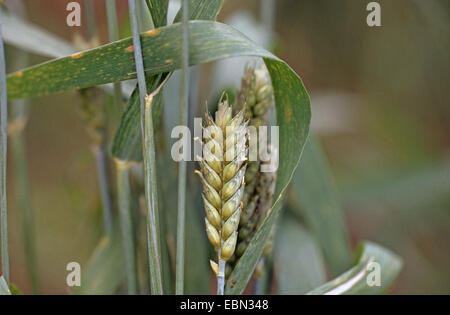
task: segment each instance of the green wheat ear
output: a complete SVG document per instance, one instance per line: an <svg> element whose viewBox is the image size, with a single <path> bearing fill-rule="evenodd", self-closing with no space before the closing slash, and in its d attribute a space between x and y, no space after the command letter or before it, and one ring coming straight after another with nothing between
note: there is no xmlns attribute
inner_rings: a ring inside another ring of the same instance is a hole
<svg viewBox="0 0 450 315"><path fill-rule="evenodd" d="M259 227L271 209L276 179L276 173L264 173L260 172L260 160L255 161L249 161L245 177L246 185L243 198L243 210L238 231L239 237L237 242L235 255L230 259L227 271L227 275L231 272L238 259L242 256L255 232ZM261 126L268 125L268 111L270 106L273 101L273 90L266 67L257 68L247 66L245 69L240 90L238 96L238 107L245 110L245 118L249 120L249 125L258 128ZM271 244L270 240L266 245L263 256L271 251ZM274 149L270 144L269 147L270 151Z"/></svg>
<svg viewBox="0 0 450 315"><path fill-rule="evenodd" d="M203 198L206 215L205 219L207 236L218 253L218 263L211 261L211 266L218 278L218 294L223 294L226 262L233 256L238 238L238 228L243 205L242 198L244 191L247 154L247 124L244 120L244 110L233 117L232 108L226 99L220 103L214 119L207 112L204 126L203 155L200 165L200 171L195 172L200 176L203 187Z"/></svg>
<svg viewBox="0 0 450 315"><path fill-rule="evenodd" d="M245 111L245 119L249 121L249 125L257 128L257 133L260 126L268 125L268 110L274 99L272 87L266 67L257 68L246 65L242 79L241 88L238 94L238 108ZM256 206L257 198L254 194L257 185L259 174L260 161L258 160L249 162L245 177L246 187L243 199L245 213L241 221L241 226L246 224L248 219L251 215Z"/></svg>

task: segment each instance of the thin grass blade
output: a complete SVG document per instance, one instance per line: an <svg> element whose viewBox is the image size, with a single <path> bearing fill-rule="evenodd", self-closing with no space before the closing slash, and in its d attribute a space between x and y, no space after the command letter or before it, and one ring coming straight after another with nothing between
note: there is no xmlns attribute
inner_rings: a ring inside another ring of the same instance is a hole
<svg viewBox="0 0 450 315"><path fill-rule="evenodd" d="M12 144L12 157L14 169L13 173L15 186L15 199L18 205L21 215L24 250L27 272L33 293L39 295L38 272L34 223L34 212L32 208L27 161L25 131L28 119L28 109L29 105L27 100L19 100L11 104L11 112L9 126L9 134ZM30 58L28 53L20 49L10 48L15 49L13 62L11 63L16 70L27 66ZM17 12L22 17L26 17L26 12L23 6L23 9ZM23 1L20 0L19 4L23 5Z"/></svg>
<svg viewBox="0 0 450 315"><path fill-rule="evenodd" d="M117 12L116 4L116 0L106 0L106 5L108 28L108 37L110 42L114 42L119 40L119 32ZM122 88L120 82L114 82L114 112L116 116L116 120L119 121L120 114L122 110L123 105Z"/></svg>
<svg viewBox="0 0 450 315"><path fill-rule="evenodd" d="M1 254L2 258L1 263L2 270L6 283L9 284L10 282L9 255L8 240L7 202L6 188L7 156L8 119L7 96L6 69L2 24L2 16L0 11L0 149L1 153L0 158L0 210L1 232Z"/></svg>
<svg viewBox="0 0 450 315"><path fill-rule="evenodd" d="M185 222L186 200L186 183L187 163L184 159L179 163L178 182L178 203L177 226L177 245L176 268L176 294L181 296L184 292L184 267L185 256ZM182 11L183 9L182 30L182 61L181 72L182 72L180 100L180 126L188 126L189 100L189 30L188 26L189 10L189 1L183 0ZM191 139L184 139L186 143Z"/></svg>
<svg viewBox="0 0 450 315"><path fill-rule="evenodd" d="M136 0L129 0L129 6L133 37L133 42L135 63L138 80L140 107L141 124L142 134L142 148L144 164L144 168L145 194L147 210L147 225L148 245L151 291L153 295L159 295L163 294L161 255L159 232L159 225L156 177L155 148L152 114L153 97L147 99L147 87L144 69L144 61L142 53L141 40L138 31L138 23L136 7Z"/></svg>
<svg viewBox="0 0 450 315"><path fill-rule="evenodd" d="M137 271L136 258L136 248L131 209L131 190L129 180L130 166L127 162L116 161L117 173L117 184L120 224L122 235L122 239L125 261L125 271L127 283L127 290L128 294L133 295L138 293Z"/></svg>

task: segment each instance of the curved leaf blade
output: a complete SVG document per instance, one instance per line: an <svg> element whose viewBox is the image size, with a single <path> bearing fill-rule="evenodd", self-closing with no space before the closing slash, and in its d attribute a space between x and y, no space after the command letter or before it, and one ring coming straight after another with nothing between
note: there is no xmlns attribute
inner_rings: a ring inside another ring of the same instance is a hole
<svg viewBox="0 0 450 315"><path fill-rule="evenodd" d="M379 294L385 291L394 282L402 267L402 261L400 257L388 250L376 244L367 241L360 244L360 253L357 265L332 281L327 283L308 293L310 295L326 295ZM374 263L380 264L380 286L369 286L368 281L368 277L370 277L372 272L375 272Z"/></svg>
<svg viewBox="0 0 450 315"><path fill-rule="evenodd" d="M48 62L8 75L7 82L10 99L27 98L47 95L120 81L128 80L136 78L135 64L133 52L132 39L128 38L116 42ZM201 21L190 21L190 65L196 65L230 57L248 55L271 58L282 62L270 53L254 44L246 37L231 27L217 22ZM173 71L181 67L181 57L179 39L181 28L180 23L141 34L144 62L146 74L150 75Z"/></svg>

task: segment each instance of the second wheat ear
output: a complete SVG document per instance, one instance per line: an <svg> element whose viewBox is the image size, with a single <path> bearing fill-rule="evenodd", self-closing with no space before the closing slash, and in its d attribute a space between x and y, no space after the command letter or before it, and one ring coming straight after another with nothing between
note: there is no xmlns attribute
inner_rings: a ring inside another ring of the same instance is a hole
<svg viewBox="0 0 450 315"><path fill-rule="evenodd" d="M236 116L232 116L232 108L226 99L220 103L214 119L208 112L205 118L203 146L203 156L200 162L200 171L195 172L200 176L203 187L203 198L206 215L205 219L207 236L217 251L218 262L211 261L211 267L217 276L218 284L218 295L224 295L226 262L233 256L238 238L237 231L242 210L242 198L245 186L244 182L247 156L247 124L244 120L244 111L239 112Z"/></svg>

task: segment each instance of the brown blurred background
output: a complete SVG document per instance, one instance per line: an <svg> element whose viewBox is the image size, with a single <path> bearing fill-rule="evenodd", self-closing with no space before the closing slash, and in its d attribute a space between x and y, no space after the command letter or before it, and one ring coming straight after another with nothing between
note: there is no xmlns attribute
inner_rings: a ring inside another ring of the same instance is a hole
<svg viewBox="0 0 450 315"><path fill-rule="evenodd" d="M403 257L405 266L393 292L398 293L450 293L450 135L449 50L450 2L445 0L415 0L380 1L383 26L370 28L366 23L368 1L340 0L277 0L274 29L276 36L276 51L302 78L312 98L313 127L322 138L338 185L353 244L362 239L369 239L386 246ZM33 208L35 212L40 281L42 293L67 293L65 265L72 260L85 264L101 234L101 206L98 192L94 158L91 152L90 141L78 112L80 100L76 92L31 100L29 122L26 135ZM69 1L41 0L26 0L30 21L69 41L77 34L85 36L85 27L71 28L66 25L66 6ZM22 247L19 218L15 211L13 183L10 175L8 182L12 279L25 293L29 292ZM224 21L238 11L247 11L259 20L261 0L227 0L218 21ZM94 0L99 36L102 43L108 42L104 1ZM119 0L118 5L123 37L129 33L127 1ZM43 57L31 56L32 64L44 61ZM202 102L208 93L200 92ZM200 91L209 88L201 85Z"/></svg>

